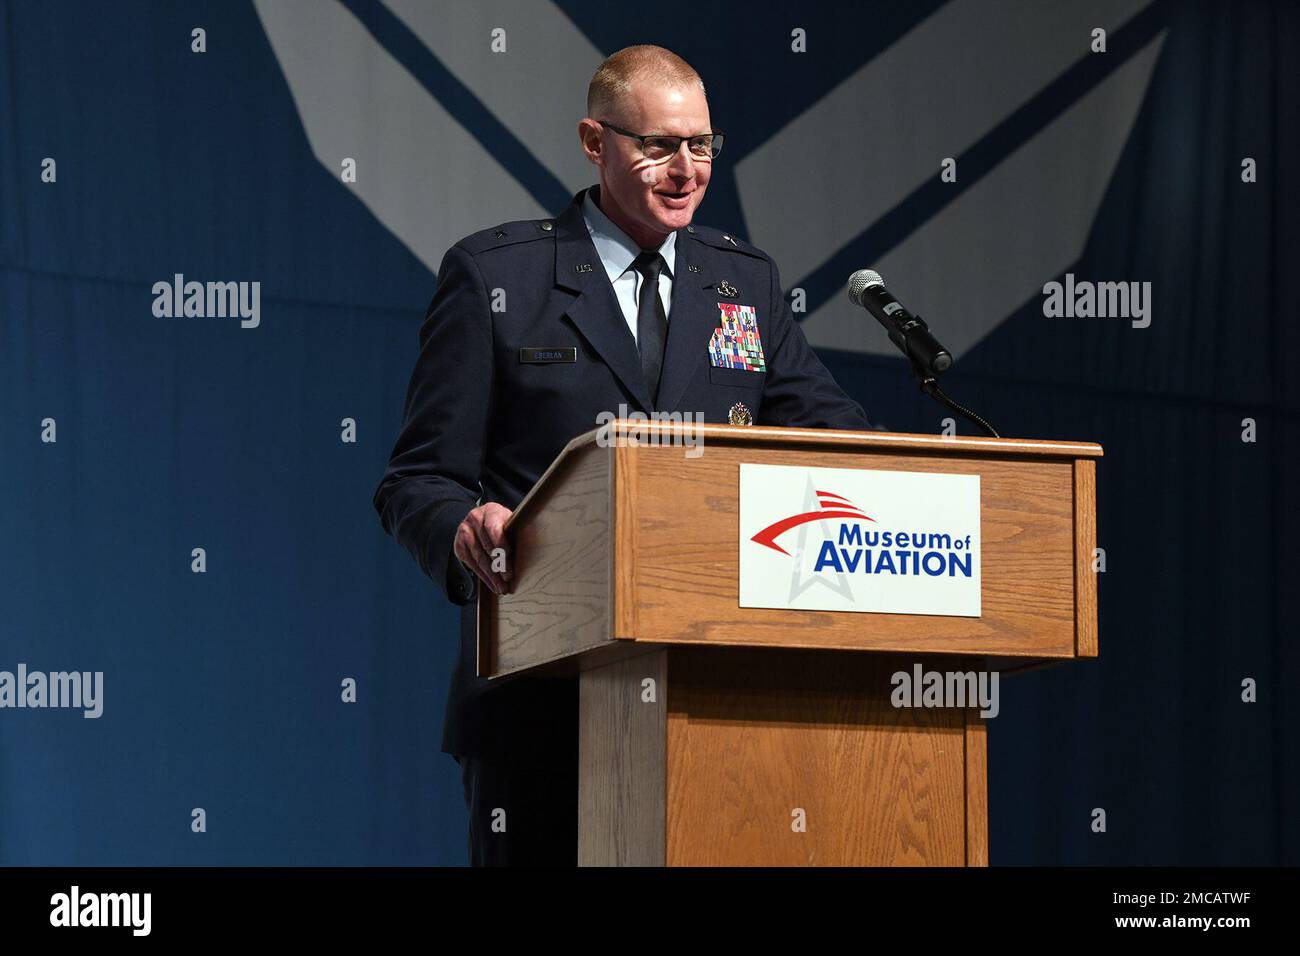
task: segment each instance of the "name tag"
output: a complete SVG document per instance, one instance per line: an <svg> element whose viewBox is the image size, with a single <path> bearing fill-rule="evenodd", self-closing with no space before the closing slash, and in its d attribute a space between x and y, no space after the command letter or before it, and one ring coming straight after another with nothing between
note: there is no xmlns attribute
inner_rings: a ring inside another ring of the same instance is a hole
<svg viewBox="0 0 1300 956"><path fill-rule="evenodd" d="M577 347L561 347L559 348L520 348L519 363L532 364L565 363L576 363Z"/></svg>

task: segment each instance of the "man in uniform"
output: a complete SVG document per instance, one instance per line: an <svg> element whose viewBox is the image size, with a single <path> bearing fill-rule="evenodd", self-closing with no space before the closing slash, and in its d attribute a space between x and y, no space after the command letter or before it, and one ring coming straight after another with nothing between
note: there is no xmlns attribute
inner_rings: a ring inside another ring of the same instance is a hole
<svg viewBox="0 0 1300 956"><path fill-rule="evenodd" d="M577 125L582 150L599 173L599 184L579 192L557 219L512 221L468 236L447 251L421 333L419 354L407 394L405 420L374 502L384 526L463 612L458 661L447 703L442 749L460 762L468 812L472 864L575 865L577 831L577 681L572 679L523 677L491 682L476 676L474 596L479 585L502 595L510 589L508 544L502 530L512 511L568 441L620 409L701 414L706 422L856 429L872 429L861 407L843 393L811 349L783 297L777 267L768 255L732 234L693 224L724 137L713 129L702 81L684 60L660 46L633 46L602 62L589 87L586 117ZM492 552L505 548L506 570L493 570Z"/></svg>

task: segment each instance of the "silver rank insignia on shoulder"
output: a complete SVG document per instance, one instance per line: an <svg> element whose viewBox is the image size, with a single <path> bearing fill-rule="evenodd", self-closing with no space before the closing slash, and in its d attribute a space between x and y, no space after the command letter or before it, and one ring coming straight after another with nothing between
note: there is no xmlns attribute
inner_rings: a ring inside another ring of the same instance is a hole
<svg viewBox="0 0 1300 956"><path fill-rule="evenodd" d="M749 410L745 404L738 402L729 409L728 420L731 425L738 425L747 426L753 424L752 416Z"/></svg>
<svg viewBox="0 0 1300 956"><path fill-rule="evenodd" d="M716 288L719 295L730 298L734 298L738 296L739 290L734 287L725 279L722 279Z"/></svg>

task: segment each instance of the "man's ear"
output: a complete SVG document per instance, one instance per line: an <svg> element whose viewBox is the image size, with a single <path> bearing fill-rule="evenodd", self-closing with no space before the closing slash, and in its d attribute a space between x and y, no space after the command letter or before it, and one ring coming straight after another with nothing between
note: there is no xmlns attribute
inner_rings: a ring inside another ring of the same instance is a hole
<svg viewBox="0 0 1300 956"><path fill-rule="evenodd" d="M579 122L578 131L581 146L586 157L593 165L602 166L603 162L602 150L604 145L601 140L599 126L589 119L584 119Z"/></svg>

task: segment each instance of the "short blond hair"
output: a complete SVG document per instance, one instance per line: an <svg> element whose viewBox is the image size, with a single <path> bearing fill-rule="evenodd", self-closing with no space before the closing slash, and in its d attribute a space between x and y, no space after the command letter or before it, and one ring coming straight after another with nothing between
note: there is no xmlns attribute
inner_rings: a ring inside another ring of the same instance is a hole
<svg viewBox="0 0 1300 956"><path fill-rule="evenodd" d="M654 45L644 44L626 47L610 55L598 67L590 83L587 98L587 116L596 119L619 116L626 95L632 90L634 81L673 86L697 84L702 93L706 91L698 72L682 58L668 49Z"/></svg>

